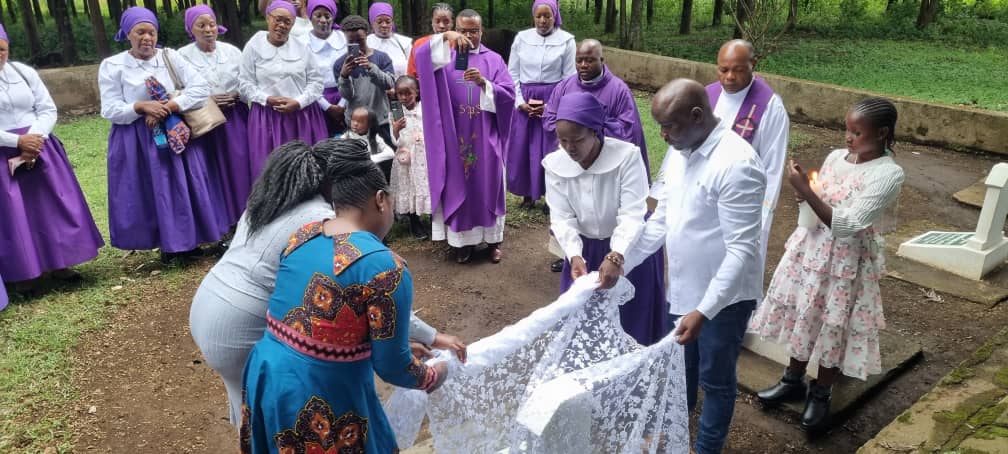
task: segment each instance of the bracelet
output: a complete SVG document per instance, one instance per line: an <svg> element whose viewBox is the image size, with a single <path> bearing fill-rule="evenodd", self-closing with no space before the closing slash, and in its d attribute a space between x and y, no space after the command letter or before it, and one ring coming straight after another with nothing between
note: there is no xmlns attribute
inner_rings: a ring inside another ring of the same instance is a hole
<svg viewBox="0 0 1008 454"><path fill-rule="evenodd" d="M620 256L620 255L616 253L611 252L605 256L605 260L609 261L617 266L622 267L624 263L624 258Z"/></svg>

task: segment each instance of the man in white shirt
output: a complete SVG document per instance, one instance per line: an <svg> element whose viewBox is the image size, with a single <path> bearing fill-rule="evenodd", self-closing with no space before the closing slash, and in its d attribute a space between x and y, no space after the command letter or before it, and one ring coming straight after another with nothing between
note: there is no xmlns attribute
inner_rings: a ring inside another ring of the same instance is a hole
<svg viewBox="0 0 1008 454"><path fill-rule="evenodd" d="M789 135L789 117L781 99L763 79L752 74L758 61L754 47L750 42L738 39L725 42L717 55L717 72L719 80L706 87L710 102L714 109L714 115L725 122L730 128L751 144L763 162L767 183L767 188L763 201L761 241L760 246L760 266L765 268L766 254L773 215L780 191L787 152Z"/></svg>
<svg viewBox="0 0 1008 454"><path fill-rule="evenodd" d="M667 298L672 316L679 323L673 334L685 349L689 409L695 407L698 384L704 388L705 397L694 450L701 454L719 453L724 445L733 413L736 391L736 363L748 320L762 291L762 276L759 264L762 203L766 187L763 163L749 144L714 115L703 86L693 80L677 79L662 88L653 98L652 115L661 128L661 135L669 145L659 176L652 186L651 196L659 202L637 243L626 255L624 271L628 273L648 256L664 245L667 256Z"/></svg>

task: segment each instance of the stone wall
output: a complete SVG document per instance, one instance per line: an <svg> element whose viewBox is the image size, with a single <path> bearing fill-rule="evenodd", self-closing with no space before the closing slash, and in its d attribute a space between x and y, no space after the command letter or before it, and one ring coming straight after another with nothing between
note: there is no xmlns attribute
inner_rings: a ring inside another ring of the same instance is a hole
<svg viewBox="0 0 1008 454"><path fill-rule="evenodd" d="M900 140L958 148L966 148L1008 155L1008 113L987 111L965 107L942 105L897 97L887 96L896 102L900 115L897 136ZM848 88L767 74L762 74L782 97L793 121L843 129L845 112L850 105L873 93ZM606 48L606 62L610 68L632 86L648 89L656 89L673 78L688 77L706 83L715 81L716 74L714 65L612 48ZM100 98L97 83L97 65L39 71L62 113L67 114L93 113L98 111Z"/></svg>
<svg viewBox="0 0 1008 454"><path fill-rule="evenodd" d="M899 113L896 135L899 140L957 148L966 148L1008 155L1008 113L988 111L966 107L943 105L885 95L896 103ZM781 97L793 121L835 128L843 128L847 108L864 97L878 95L866 91L768 74L761 74ZM716 80L716 65L611 48L605 50L606 65L633 87L655 90L673 78L685 77L694 79L706 84Z"/></svg>

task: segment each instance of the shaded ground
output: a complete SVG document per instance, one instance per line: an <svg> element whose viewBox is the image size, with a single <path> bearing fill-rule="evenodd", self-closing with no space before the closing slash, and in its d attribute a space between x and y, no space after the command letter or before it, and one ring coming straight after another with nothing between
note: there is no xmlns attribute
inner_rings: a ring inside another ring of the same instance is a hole
<svg viewBox="0 0 1008 454"><path fill-rule="evenodd" d="M107 330L87 336L77 351L77 370L72 378L82 391L79 404L65 410L75 422L75 452L132 452L141 447L156 452L235 452L237 433L228 425L223 385L203 361L188 332L188 304L209 262L193 265L199 272L188 273L190 282L167 289L149 288L139 300L117 311ZM726 453L851 453L912 404L963 359L1008 322L1008 306L990 308L943 295L940 302L927 299L919 287L887 278L882 285L889 330L915 339L924 346L924 359L873 397L844 424L821 439L808 441L784 415L760 411L747 395L741 395ZM408 260L416 281L417 303L420 315L436 327L472 341L495 332L551 300L556 293L558 276L548 271L545 225L508 229L505 260L498 266L483 262L466 266L446 261L438 245L395 242L392 246ZM950 195L980 178L997 160L990 157L901 144L895 157L909 175L899 204L899 223L938 222L972 230L979 211L958 205ZM840 132L798 125L797 131L812 140L794 153L805 168L817 168L831 148L843 142ZM775 264L796 221L792 192L785 186L770 243L770 263Z"/></svg>

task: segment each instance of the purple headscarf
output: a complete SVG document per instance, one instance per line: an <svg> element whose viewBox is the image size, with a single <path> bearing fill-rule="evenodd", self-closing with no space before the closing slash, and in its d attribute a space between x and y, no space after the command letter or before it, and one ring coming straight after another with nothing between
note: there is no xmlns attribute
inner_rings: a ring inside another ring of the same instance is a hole
<svg viewBox="0 0 1008 454"><path fill-rule="evenodd" d="M606 111L605 106L593 95L586 92L572 92L563 96L560 100L557 110L557 120L565 120L577 123L594 131L602 142L604 135Z"/></svg>
<svg viewBox="0 0 1008 454"><path fill-rule="evenodd" d="M269 13L275 10L280 9L284 9L291 13L293 18L297 18L298 16L297 10L295 8L292 4L284 0L275 0L270 3L265 10L265 15L269 15Z"/></svg>
<svg viewBox="0 0 1008 454"><path fill-rule="evenodd" d="M0 24L0 40L3 40L9 43L9 38L3 26L3 24Z"/></svg>
<svg viewBox="0 0 1008 454"><path fill-rule="evenodd" d="M191 40L196 40L192 32L192 28L197 18L202 15L210 15L216 23L217 20L216 15L210 6L204 4L200 4L189 8L185 12L185 29ZM223 34L227 32L227 28L222 25L218 24L218 33Z"/></svg>
<svg viewBox="0 0 1008 454"><path fill-rule="evenodd" d="M122 12L120 23L120 28L115 36L115 41L126 41L128 33L137 25L144 22L151 23L157 30L160 26L154 13L147 9L142 7L131 7Z"/></svg>
<svg viewBox="0 0 1008 454"><path fill-rule="evenodd" d="M554 18L554 26L558 28L562 25L562 21L557 2L556 0L534 0L532 7L533 17L535 14L535 10L538 6L543 5L549 6L552 11Z"/></svg>
<svg viewBox="0 0 1008 454"><path fill-rule="evenodd" d="M383 2L374 2L369 9L369 21L374 29L374 23L378 16L382 15L386 15L393 19L392 32L396 31L394 20L394 9L391 4Z"/></svg>
<svg viewBox="0 0 1008 454"><path fill-rule="evenodd" d="M325 8L329 11L333 19L333 29L339 29L339 25L336 19L338 11L338 7L333 0L309 0L307 3L307 13L310 19L315 9L320 7Z"/></svg>

